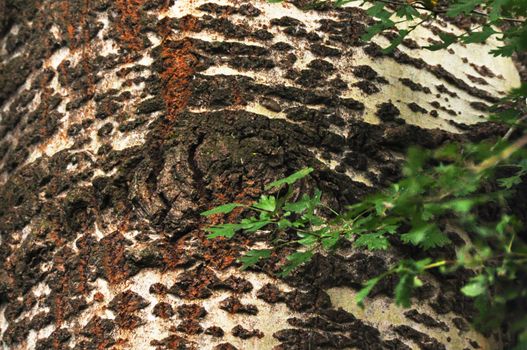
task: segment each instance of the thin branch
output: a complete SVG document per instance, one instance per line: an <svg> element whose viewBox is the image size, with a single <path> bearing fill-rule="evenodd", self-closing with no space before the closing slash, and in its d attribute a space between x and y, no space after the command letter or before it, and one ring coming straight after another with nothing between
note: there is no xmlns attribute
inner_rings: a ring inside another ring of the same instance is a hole
<svg viewBox="0 0 527 350"><path fill-rule="evenodd" d="M492 152L501 142L508 141L512 135L517 129L517 126L527 119L527 115L525 115L515 121L514 125L511 126L506 133L491 149Z"/></svg>
<svg viewBox="0 0 527 350"><path fill-rule="evenodd" d="M503 150L498 154L485 160L477 166L475 168L476 173L479 173L485 170L494 166L503 160L508 158L517 151L521 149L527 145L527 133L519 139L514 142L514 143Z"/></svg>
<svg viewBox="0 0 527 350"><path fill-rule="evenodd" d="M517 129L517 125L522 123L523 121L527 120L527 115L524 115L515 122L515 125L510 128L504 136L503 135L502 141L505 141L509 139L513 133Z"/></svg>
<svg viewBox="0 0 527 350"><path fill-rule="evenodd" d="M413 4L409 4L416 9L424 10L430 12L434 14L444 14L449 11L446 9L441 9L429 8L424 6L419 1L414 2L421 6L417 6ZM384 3L399 6L409 5L407 4L409 3L390 0L374 0L376 1ZM526 20L519 19L502 17L500 20L517 23L524 23ZM489 17L487 13L476 10L473 10L469 13L480 16ZM371 0L366 2L373 2Z"/></svg>

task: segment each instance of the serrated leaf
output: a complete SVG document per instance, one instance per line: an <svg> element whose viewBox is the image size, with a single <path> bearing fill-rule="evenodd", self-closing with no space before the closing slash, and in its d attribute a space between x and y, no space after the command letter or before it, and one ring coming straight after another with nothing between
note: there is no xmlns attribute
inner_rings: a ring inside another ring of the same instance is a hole
<svg viewBox="0 0 527 350"><path fill-rule="evenodd" d="M242 264L242 265L241 269L244 270L258 263L260 259L265 259L270 257L272 252L271 250L267 249L261 249L259 250L251 250L246 253L239 260Z"/></svg>
<svg viewBox="0 0 527 350"><path fill-rule="evenodd" d="M513 55L517 50L517 49L516 45L509 44L511 45L506 45L499 47L496 49L490 51L491 54L498 57L500 56L505 57L509 57Z"/></svg>
<svg viewBox="0 0 527 350"><path fill-rule="evenodd" d="M507 215L503 215L500 219L496 226L496 232L497 232L501 235L503 235L505 232L507 228L510 225L513 218L511 216Z"/></svg>
<svg viewBox="0 0 527 350"><path fill-rule="evenodd" d="M309 250L310 251L300 252L296 252L287 256L288 263L282 268L280 275L284 277L288 275L294 270L301 265L307 262L311 259L314 254L313 251Z"/></svg>
<svg viewBox="0 0 527 350"><path fill-rule="evenodd" d="M308 247L311 246L312 246L316 243L317 243L319 238L313 235L306 235L301 239L296 242L298 243Z"/></svg>
<svg viewBox="0 0 527 350"><path fill-rule="evenodd" d="M464 43L482 43L486 41L489 37L496 33L490 26L485 26L481 31L473 32L467 36L462 39Z"/></svg>
<svg viewBox="0 0 527 350"><path fill-rule="evenodd" d="M387 238L382 235L384 234L376 233L371 233L367 234L362 234L355 240L354 245L358 247L366 247L370 250L384 250L389 247L389 243Z"/></svg>
<svg viewBox="0 0 527 350"><path fill-rule="evenodd" d="M229 213L233 210L238 207L242 207L245 205L238 203L230 203L222 205L201 213L200 215L204 216L208 216L221 213L225 214Z"/></svg>
<svg viewBox="0 0 527 350"><path fill-rule="evenodd" d="M320 204L321 192L320 190L316 189L313 197L304 194L301 199L295 202L290 202L286 203L283 207L284 210L289 211L295 213L301 213L309 209L313 209Z"/></svg>
<svg viewBox="0 0 527 350"><path fill-rule="evenodd" d="M453 210L460 213L468 213L472 208L475 204L477 204L476 200L472 199L462 198L464 199L457 199L449 201L445 203L443 203L442 207L445 208Z"/></svg>
<svg viewBox="0 0 527 350"><path fill-rule="evenodd" d="M367 14L373 17L377 17L383 10L384 12L385 3L381 2L374 2L373 6L367 9Z"/></svg>
<svg viewBox="0 0 527 350"><path fill-rule="evenodd" d="M420 15L419 13L413 6L404 4L397 9L396 14L399 17L404 17L409 21L413 19L415 17L419 17Z"/></svg>
<svg viewBox="0 0 527 350"><path fill-rule="evenodd" d="M392 52L395 48L401 44L404 39L409 33L411 31L407 30L399 30L398 35L397 37L393 39L388 47L382 49L383 54L384 53L388 53Z"/></svg>
<svg viewBox="0 0 527 350"><path fill-rule="evenodd" d="M521 177L517 175L506 178L502 178L497 180L498 184L502 187L506 189L510 189L513 187L522 183Z"/></svg>
<svg viewBox="0 0 527 350"><path fill-rule="evenodd" d="M314 169L309 167L310 168L305 168L294 173L286 178L275 181L265 186L266 191L267 189L279 187L285 184L289 184L290 185L303 178L310 174L310 173L314 171Z"/></svg>
<svg viewBox="0 0 527 350"><path fill-rule="evenodd" d="M442 247L451 243L451 240L444 234L440 231L438 230L436 231L432 231L428 234L426 239L420 244L423 249L426 250L433 248Z"/></svg>
<svg viewBox="0 0 527 350"><path fill-rule="evenodd" d="M481 0L460 0L451 5L448 9L446 13L447 16L451 17L455 17L463 13L468 14L475 9L475 7L481 4Z"/></svg>
<svg viewBox="0 0 527 350"><path fill-rule="evenodd" d="M492 22L496 21L500 18L502 10L502 8L510 2L510 0L494 0L491 4L492 9L489 13L489 18L490 22Z"/></svg>
<svg viewBox="0 0 527 350"><path fill-rule="evenodd" d="M240 224L243 230L247 232L254 232L266 226L272 222L269 220L258 220L253 218L251 219L243 219Z"/></svg>
<svg viewBox="0 0 527 350"><path fill-rule="evenodd" d="M371 279L365 282L365 283L362 289L356 294L355 299L356 303L362 307L364 299L369 295L369 294L375 286L382 278L382 276L378 276L376 277Z"/></svg>
<svg viewBox="0 0 527 350"><path fill-rule="evenodd" d="M253 204L252 207L264 210L269 212L273 212L276 208L276 199L274 196L270 196L262 195L257 203Z"/></svg>
<svg viewBox="0 0 527 350"><path fill-rule="evenodd" d="M332 249L337 243L340 237L340 233L339 231L335 231L333 232L329 232L324 234L321 239L323 247L327 250Z"/></svg>
<svg viewBox="0 0 527 350"><path fill-rule="evenodd" d="M476 297L486 292L487 288L486 284L486 280L485 276L481 275L478 275L478 276L471 278L468 283L461 290L462 293L467 296L472 297Z"/></svg>
<svg viewBox="0 0 527 350"><path fill-rule="evenodd" d="M300 213L304 211L309 207L310 199L307 195L304 195L299 201L286 203L283 207L284 210L289 211L295 213Z"/></svg>
<svg viewBox="0 0 527 350"><path fill-rule="evenodd" d="M439 33L439 37L441 38L442 42L443 43L430 45L429 46L425 46L424 48L431 51L436 51L438 50L447 48L458 40L458 36L448 33Z"/></svg>
<svg viewBox="0 0 527 350"><path fill-rule="evenodd" d="M282 230L287 228L294 227L292 222L286 219L282 218L276 224L278 229Z"/></svg>
<svg viewBox="0 0 527 350"><path fill-rule="evenodd" d="M325 224L326 222L324 219L318 216L311 213L307 213L301 218L308 220L309 224L313 226L319 226Z"/></svg>
<svg viewBox="0 0 527 350"><path fill-rule="evenodd" d="M426 250L431 248L440 247L450 243L450 239L440 231L435 224L428 224L415 227L409 232L401 235L402 242L413 244L411 245L419 246Z"/></svg>
<svg viewBox="0 0 527 350"><path fill-rule="evenodd" d="M414 276L409 274L403 274L400 278L395 288L395 298L396 304L405 307L409 307L411 304L410 300L412 292L414 285Z"/></svg>
<svg viewBox="0 0 527 350"><path fill-rule="evenodd" d="M219 224L221 225L217 225L207 228L206 230L210 232L212 232L206 237L210 239L218 237L223 237L232 238L236 232L237 231L241 229L242 229L242 225L238 224Z"/></svg>
<svg viewBox="0 0 527 350"><path fill-rule="evenodd" d="M401 235L401 238L404 243L410 243L413 245L417 246L421 244L426 238L428 230L429 230L431 225L422 225L424 226L414 228L410 231Z"/></svg>
<svg viewBox="0 0 527 350"><path fill-rule="evenodd" d="M419 279L416 275L413 280L413 288L418 288L423 286L424 284L421 279Z"/></svg>
<svg viewBox="0 0 527 350"><path fill-rule="evenodd" d="M372 26L368 27L366 33L361 36L361 40L365 41L369 41L376 35L387 29L392 28L396 25L395 24L394 22L388 19L386 19L381 22L379 22Z"/></svg>

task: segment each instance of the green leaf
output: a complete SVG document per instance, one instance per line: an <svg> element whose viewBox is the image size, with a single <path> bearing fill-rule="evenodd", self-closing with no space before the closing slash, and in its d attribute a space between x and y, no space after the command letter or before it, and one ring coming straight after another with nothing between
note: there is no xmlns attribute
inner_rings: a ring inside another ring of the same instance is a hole
<svg viewBox="0 0 527 350"><path fill-rule="evenodd" d="M372 6L367 10L367 14L373 17L377 17L379 15L384 11L385 3L381 2L374 2L373 6Z"/></svg>
<svg viewBox="0 0 527 350"><path fill-rule="evenodd" d="M361 306L362 306L364 300L369 294L375 286L382 278L383 276L381 275L366 281L362 289L356 294L355 299L357 304Z"/></svg>
<svg viewBox="0 0 527 350"><path fill-rule="evenodd" d="M413 284L413 288L418 288L423 286L424 285L423 281L416 276L414 276Z"/></svg>
<svg viewBox="0 0 527 350"><path fill-rule="evenodd" d="M284 277L288 275L294 270L298 267L311 259L314 254L313 251L309 250L310 251L300 252L296 252L287 256L288 263L282 268L280 275Z"/></svg>
<svg viewBox="0 0 527 350"><path fill-rule="evenodd" d="M320 238L314 235L306 234L307 235L302 234L303 236L303 238L297 241L298 243L308 247L312 246L316 243L317 243L319 239Z"/></svg>
<svg viewBox="0 0 527 350"><path fill-rule="evenodd" d="M269 220L260 220L252 218L250 219L243 219L240 224L241 228L247 232L254 232L266 226L272 222Z"/></svg>
<svg viewBox="0 0 527 350"><path fill-rule="evenodd" d="M391 41L390 45L382 50L383 53L388 53L392 52L395 48L401 44L404 39L410 32L409 30L399 30L398 35L398 36Z"/></svg>
<svg viewBox="0 0 527 350"><path fill-rule="evenodd" d="M463 13L468 14L474 10L477 5L481 4L481 0L461 0L456 2L447 9L446 15L450 17L455 17Z"/></svg>
<svg viewBox="0 0 527 350"><path fill-rule="evenodd" d="M389 247L389 243L387 238L381 233L370 233L368 234L364 234L360 235L354 243L355 246L360 247L366 246L370 250L384 250Z"/></svg>
<svg viewBox="0 0 527 350"><path fill-rule="evenodd" d="M401 234L401 238L404 243L409 243L416 246L419 246L426 250L431 248L440 247L450 243L450 239L440 231L435 224L427 224L415 227L409 232L402 235Z"/></svg>
<svg viewBox="0 0 527 350"><path fill-rule="evenodd" d="M327 250L332 249L337 243L340 237L340 231L332 231L324 234L323 234L321 239L323 247Z"/></svg>
<svg viewBox="0 0 527 350"><path fill-rule="evenodd" d="M499 185L504 188L509 189L510 189L513 187L522 183L521 177L517 175L512 176L507 178L502 178L497 180Z"/></svg>
<svg viewBox="0 0 527 350"><path fill-rule="evenodd" d="M365 41L365 42L369 41L376 35L387 29L395 27L395 23L392 21L388 19L382 19L384 20L378 22L372 26L368 27L366 33L361 36L361 40Z"/></svg>
<svg viewBox="0 0 527 350"><path fill-rule="evenodd" d="M495 56L509 57L513 55L519 49L514 45L505 45L500 47L491 51L489 52Z"/></svg>
<svg viewBox="0 0 527 350"><path fill-rule="evenodd" d="M409 307L411 304L410 300L415 282L414 283L415 276L410 274L405 274L400 277L399 281L396 286L395 291L395 296L396 304L405 307Z"/></svg>
<svg viewBox="0 0 527 350"><path fill-rule="evenodd" d="M290 185L303 178L310 174L310 173L314 171L314 169L309 167L296 172L289 176L283 179L278 180L266 185L265 189L267 190L271 188L274 188L279 187L285 184L289 184Z"/></svg>
<svg viewBox="0 0 527 350"><path fill-rule="evenodd" d="M467 296L472 297L476 297L486 292L487 288L486 282L487 282L486 278L482 275L478 275L478 276L471 278L468 283L461 290L462 293Z"/></svg>
<svg viewBox="0 0 527 350"><path fill-rule="evenodd" d="M476 200L472 199L468 199L464 198L465 199L457 199L449 201L445 203L442 204L443 208L445 208L453 210L460 213L468 213L476 203Z"/></svg>
<svg viewBox="0 0 527 350"><path fill-rule="evenodd" d="M241 269L244 270L258 263L260 259L266 259L270 257L272 252L272 250L266 249L261 249L259 250L251 250L245 253L246 254L239 259L239 260L242 264L242 265Z"/></svg>
<svg viewBox="0 0 527 350"><path fill-rule="evenodd" d="M438 34L442 41L442 43L438 44L428 45L430 46L425 46L425 48L431 51L436 51L438 50L447 48L458 40L458 38L456 35L449 33L440 33Z"/></svg>
<svg viewBox="0 0 527 350"><path fill-rule="evenodd" d="M496 232L497 232L501 235L503 235L506 231L506 229L510 226L513 219L514 218L508 215L503 215L500 219L496 226Z"/></svg>
<svg viewBox="0 0 527 350"><path fill-rule="evenodd" d="M450 239L444 234L440 231L439 230L435 230L430 232L425 240L426 241L421 242L421 247L425 250L438 247L442 247L451 243Z"/></svg>
<svg viewBox="0 0 527 350"><path fill-rule="evenodd" d="M396 14L399 17L404 17L407 19L406 20L410 21L414 18L416 18L420 16L419 12L411 5L406 5L406 4L401 6L397 9Z"/></svg>
<svg viewBox="0 0 527 350"><path fill-rule="evenodd" d="M301 199L296 202L292 202L286 203L283 207L284 210L289 211L295 213L300 213L306 210L309 206L310 202L310 198L306 195L304 195Z"/></svg>
<svg viewBox="0 0 527 350"><path fill-rule="evenodd" d="M283 206L283 209L295 213L301 213L309 209L313 209L320 204L321 195L321 191L317 189L313 197L307 196L309 195L304 194L301 199L295 202L291 202L287 203Z"/></svg>
<svg viewBox="0 0 527 350"><path fill-rule="evenodd" d="M427 234L430 229L432 225L422 225L424 226L414 228L410 231L406 233L401 235L401 238L404 243L410 243L413 245L417 246L421 244L426 238Z"/></svg>
<svg viewBox="0 0 527 350"><path fill-rule="evenodd" d="M318 216L311 213L307 213L301 218L308 220L308 221L311 226L319 226L325 224L326 222L324 219Z"/></svg>
<svg viewBox="0 0 527 350"><path fill-rule="evenodd" d="M242 225L238 224L219 224L221 225L217 225L207 228L206 230L212 233L206 237L210 239L218 237L223 236L223 237L232 238L236 232L237 231L241 229L242 229Z"/></svg>
<svg viewBox="0 0 527 350"><path fill-rule="evenodd" d="M481 43L485 42L488 38L497 32L494 30L489 26L484 26L482 30L477 32L473 32L467 36L462 39L464 43Z"/></svg>
<svg viewBox="0 0 527 350"><path fill-rule="evenodd" d="M257 203L253 204L252 207L260 209L267 211L272 212L276 209L276 199L274 196L270 196L262 195Z"/></svg>
<svg viewBox="0 0 527 350"><path fill-rule="evenodd" d="M222 213L224 214L229 213L234 209L238 207L242 207L245 205L238 203L229 203L214 208L207 211L201 213L200 215L204 216L208 216L216 214Z"/></svg>
<svg viewBox="0 0 527 350"><path fill-rule="evenodd" d="M282 230L287 228L294 227L294 223L286 219L281 218L276 224L278 229Z"/></svg>
<svg viewBox="0 0 527 350"><path fill-rule="evenodd" d="M492 9L489 13L489 18L490 22L494 22L498 20L501 16L502 8L510 2L510 0L493 0L491 4Z"/></svg>

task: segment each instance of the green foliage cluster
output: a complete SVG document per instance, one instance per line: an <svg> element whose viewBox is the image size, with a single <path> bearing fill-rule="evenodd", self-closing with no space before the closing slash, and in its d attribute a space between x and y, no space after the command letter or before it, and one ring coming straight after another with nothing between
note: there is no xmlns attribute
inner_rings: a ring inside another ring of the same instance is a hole
<svg viewBox="0 0 527 350"><path fill-rule="evenodd" d="M448 1L448 6L439 7L437 1L429 1L419 2L422 6L416 5L416 2L382 1L365 1L365 3L372 2L373 4L368 10L368 14L377 20L376 24L368 28L367 33L361 38L366 41L370 40L376 35L387 30L396 30L398 35L384 51L390 51L402 43L406 36L420 26L435 19L440 15L449 18L455 18L461 15L470 15L484 18L483 22L457 35L449 33L438 33L442 43L429 45L425 48L433 51L446 48L458 41L467 44L482 43L492 36L496 36L501 41L502 45L490 52L497 56L510 56L515 52L527 51L527 26L523 17L527 15L527 2L523 0L460 0ZM334 3L339 6L349 3L350 0L338 0ZM408 24L406 28L398 29L400 24ZM388 9L389 4L394 9Z"/></svg>
<svg viewBox="0 0 527 350"><path fill-rule="evenodd" d="M355 297L360 306L380 280L390 275L398 277L394 295L397 304L409 307L414 289L423 285L420 277L433 268L447 275L462 270L472 272L473 276L460 290L464 295L473 298L479 314L475 325L484 330L504 326L515 339L516 349L527 349L527 246L525 225L513 215L510 206L511 200L525 184L527 172L527 135L524 131L527 117L527 86L523 84L496 105L490 120L509 125L509 132L497 142L485 141L477 143L449 144L434 150L409 148L401 180L347 208L343 213L338 213L324 204L321 191L317 189L294 200L294 184L312 173L312 168L303 169L286 178L270 183L266 188L271 194L262 195L254 204L229 203L204 212L204 216L229 213L236 208L243 207L246 213L240 222L216 225L209 228L210 238L221 237L231 238L238 232L253 233L259 230L270 231L269 237L278 237L272 233L282 231L293 233L295 238L289 241L271 240L269 248L249 250L240 260L243 269L255 266L260 260L269 258L276 248L289 245L299 248L289 256L280 273L284 277L309 260L317 252L335 250L343 240L349 240L357 249L386 250L394 243L411 246L424 254L434 249L436 257L445 251L443 247L453 244L445 231L446 227L463 235L468 244L456 249L455 257L401 260L382 274L367 281ZM445 48L456 42L469 44L482 42L495 35L502 44L491 53L500 56L508 56L527 50L527 0L451 0L440 6L433 0L412 3L385 0L364 2L372 3L367 12L377 20L362 38L366 42L383 31L396 29L399 34L385 50L393 50L417 27L440 16L452 17L470 15L484 18L480 25L459 35L440 34L442 43L428 46L429 51ZM489 205L500 209L492 216L482 214ZM335 6L342 6L351 0L331 1ZM397 29L403 22L407 24L404 29Z"/></svg>

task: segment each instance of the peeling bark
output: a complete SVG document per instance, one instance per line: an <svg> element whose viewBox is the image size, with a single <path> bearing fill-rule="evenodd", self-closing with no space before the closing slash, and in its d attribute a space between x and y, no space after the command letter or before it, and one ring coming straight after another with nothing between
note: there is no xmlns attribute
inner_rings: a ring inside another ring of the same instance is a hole
<svg viewBox="0 0 527 350"><path fill-rule="evenodd" d="M392 303L393 280L382 283L362 311L353 304L353 295L363 282L381 272L395 259L410 253L400 250L374 254L344 247L334 256L319 255L287 279L277 279L273 274L288 252L285 247L257 269L241 273L235 259L251 245L265 245L265 236L239 236L232 240L207 240L203 229L208 223L198 213L228 201L250 201L263 192L263 184L308 165L317 169L305 188L320 187L327 203L338 210L398 178L402 153L411 143L430 148L456 140L475 140L501 132L496 125L480 122L489 106L520 81L512 61L488 55L489 45L455 46L448 51L430 52L419 48L438 39L438 33L460 29L441 20L418 30L395 52L386 56L380 50L387 37L366 45L358 39L372 20L356 3L341 9L300 10L301 1L283 4L228 0L208 1L138 0L31 0L0 2L0 332L3 349L431 349L499 349L495 334L480 335L469 327L475 307L457 291L467 276L461 273L450 279L430 274L415 299L415 309L403 310ZM237 210L225 220L233 220L241 213Z"/></svg>

